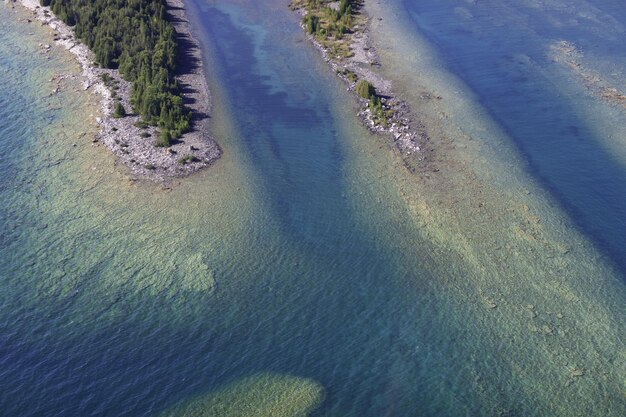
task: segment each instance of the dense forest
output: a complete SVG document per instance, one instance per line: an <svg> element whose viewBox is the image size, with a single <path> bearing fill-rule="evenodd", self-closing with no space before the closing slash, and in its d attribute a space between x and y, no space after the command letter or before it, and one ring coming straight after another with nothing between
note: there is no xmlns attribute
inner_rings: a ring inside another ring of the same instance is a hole
<svg viewBox="0 0 626 417"><path fill-rule="evenodd" d="M43 6L49 6L56 15L70 26L74 26L77 37L87 45L94 53L98 64L103 67L117 69L125 78L133 83L131 102L135 112L141 115L147 123L159 126L163 131L165 137L177 137L189 129L190 113L184 106L179 87L174 77L177 63L177 43L175 31L171 23L166 20L166 0L40 0Z"/></svg>

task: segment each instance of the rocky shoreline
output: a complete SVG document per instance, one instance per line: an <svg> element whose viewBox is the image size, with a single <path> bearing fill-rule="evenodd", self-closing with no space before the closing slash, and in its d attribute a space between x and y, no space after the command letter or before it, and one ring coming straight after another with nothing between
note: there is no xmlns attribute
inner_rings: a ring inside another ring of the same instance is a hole
<svg viewBox="0 0 626 417"><path fill-rule="evenodd" d="M374 71L372 67L381 66L379 58L369 36L369 23L371 19L360 4L357 10L353 11L354 22L350 32L344 34L341 42L347 42L351 54L347 56L336 53L331 47L319 41L314 35L308 34L307 37L321 53L324 59L338 76L348 84L348 90L354 92L354 96L358 99L361 107L358 116L371 132L383 134L387 133L391 135L396 146L403 154L409 155L420 151L420 145L429 140L424 125L413 119L411 108L406 102L400 99L394 93L391 81L384 78L378 73ZM372 113L368 101L356 93L357 80L366 80L375 88L385 110L391 114L385 125L377 121ZM294 0L289 7L304 17L309 13L306 7L301 2ZM338 1L326 3L328 7L337 9L340 5Z"/></svg>
<svg viewBox="0 0 626 417"><path fill-rule="evenodd" d="M163 148L154 145L158 132L156 127L143 125L140 116L131 113L130 97L131 83L123 79L117 70L99 68L94 64L93 55L89 48L76 39L72 29L55 16L48 7L41 7L38 0L12 0L33 12L34 18L54 30L54 42L71 52L76 58L82 69L83 88L101 96L101 107L102 115L96 119L101 128L97 137L89 138L93 143L102 143L116 155L117 159L127 166L135 179L148 179L160 182L166 182L173 178L186 176L212 164L221 156L221 150L215 141L209 136L208 125L210 106L210 96L204 73L200 45L191 34L190 25L185 14L185 7L182 0L167 0L168 14L178 36L181 62L177 78L182 89L185 104L192 112L191 130L173 143L171 147ZM129 114L119 118L114 117L115 96L119 99ZM60 74L49 81L54 84L53 94L57 93L61 87L60 81L68 75ZM52 46L41 44L44 52Z"/></svg>

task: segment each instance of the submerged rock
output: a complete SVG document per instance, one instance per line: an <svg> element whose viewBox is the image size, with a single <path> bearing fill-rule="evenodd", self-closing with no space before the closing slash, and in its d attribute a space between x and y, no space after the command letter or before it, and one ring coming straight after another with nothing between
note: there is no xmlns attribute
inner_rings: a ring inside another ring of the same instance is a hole
<svg viewBox="0 0 626 417"><path fill-rule="evenodd" d="M201 253L196 253L188 258L186 263L184 264L182 272L182 281L178 282L186 289L196 291L203 291L211 293L215 290L216 284L214 273L204 261Z"/></svg>
<svg viewBox="0 0 626 417"><path fill-rule="evenodd" d="M324 391L321 385L312 380L288 375L272 374L258 374L241 379L222 388L183 402L167 410L159 416L164 417L207 417L211 416L230 417L303 417L310 415L322 403L324 396Z"/></svg>

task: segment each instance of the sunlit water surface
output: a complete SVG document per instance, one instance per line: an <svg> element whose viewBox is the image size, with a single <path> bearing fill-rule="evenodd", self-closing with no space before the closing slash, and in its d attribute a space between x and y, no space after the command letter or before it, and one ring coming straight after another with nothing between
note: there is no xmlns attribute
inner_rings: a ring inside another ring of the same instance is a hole
<svg viewBox="0 0 626 417"><path fill-rule="evenodd" d="M432 158L413 176L385 139L368 135L353 116L356 105L306 41L284 1L194 1L189 4L203 40L214 101L213 132L224 149L224 156L215 166L168 188L131 180L106 149L92 143L98 99L82 92L79 80L65 80L59 95L52 95L51 76L78 71L66 52L41 53L38 43L48 35L36 24L17 23L12 9L0 6L0 71L5 82L0 86L0 228L0 280L0 409L4 416L173 415L318 415L322 416L443 415L623 415L625 409L624 284L611 259L593 248L599 237L585 238L563 201L526 163L527 157L495 117L478 104L462 80L455 77L414 27L399 4L380 11L374 3L371 10L383 17L373 31L376 40L395 34L394 48L378 48L392 66L387 71L427 123L432 137ZM425 102L419 97L426 84L444 99ZM392 21L406 23L400 29L386 26ZM604 153L617 145L605 142Z"/></svg>

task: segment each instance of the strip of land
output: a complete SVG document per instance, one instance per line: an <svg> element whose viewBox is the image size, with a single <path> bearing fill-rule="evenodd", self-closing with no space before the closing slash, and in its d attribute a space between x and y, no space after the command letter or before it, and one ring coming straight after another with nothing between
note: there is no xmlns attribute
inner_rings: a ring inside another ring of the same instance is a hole
<svg viewBox="0 0 626 417"><path fill-rule="evenodd" d="M410 107L394 93L391 81L382 77L374 68L381 65L378 55L370 39L368 26L370 18L363 9L364 0L344 0L340 1L320 0L293 0L289 7L303 17L302 25L309 38L320 51L327 62L340 78L348 84L348 89L355 92L361 106L358 115L371 132L391 134L398 149L404 154L412 154L421 150L419 145L428 139L425 128L420 122L413 119Z"/></svg>
<svg viewBox="0 0 626 417"><path fill-rule="evenodd" d="M206 82L199 43L191 34L190 25L186 17L183 0L167 0L168 19L177 31L179 65L176 77L181 89L185 106L190 110L192 115L190 129L179 138L172 140L169 147L156 147L160 133L157 127L146 124L138 114L131 113L131 83L123 79L118 70L101 68L96 65L93 54L88 47L77 39L72 29L52 13L49 7L41 7L38 0L17 0L17 2L32 11L34 18L53 29L55 43L67 49L75 56L81 67L84 89L93 91L101 96L102 115L97 120L101 128L100 133L93 141L102 143L116 155L118 160L126 164L135 178L144 178L165 182L169 179L188 175L210 165L220 157L221 151L216 142L209 136L208 123L211 103L209 90ZM59 81L64 75L60 74L49 81L56 84L55 93L60 87ZM129 113L121 116L116 110L118 103ZM41 45L44 50L50 49L50 45Z"/></svg>

